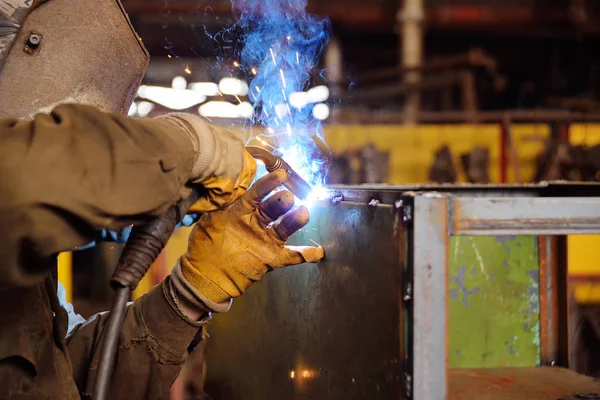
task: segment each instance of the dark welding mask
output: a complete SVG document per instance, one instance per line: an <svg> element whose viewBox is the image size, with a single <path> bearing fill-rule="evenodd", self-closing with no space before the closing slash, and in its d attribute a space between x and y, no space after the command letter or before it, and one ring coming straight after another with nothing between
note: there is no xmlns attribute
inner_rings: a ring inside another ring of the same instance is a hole
<svg viewBox="0 0 600 400"><path fill-rule="evenodd" d="M0 117L32 118L37 112L48 112L60 103L79 103L92 105L109 112L127 113L147 68L149 56L141 40L134 30L119 0L38 0L28 7L32 0L0 0Z"/></svg>

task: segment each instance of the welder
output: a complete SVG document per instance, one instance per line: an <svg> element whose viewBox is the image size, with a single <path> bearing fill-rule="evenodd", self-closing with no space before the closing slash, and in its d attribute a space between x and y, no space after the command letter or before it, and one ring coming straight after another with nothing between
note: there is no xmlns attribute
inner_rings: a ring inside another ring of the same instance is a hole
<svg viewBox="0 0 600 400"><path fill-rule="evenodd" d="M4 68L0 73L0 353L0 398L70 399L91 397L98 367L99 345L108 314L99 314L84 322L69 305L58 300L57 253L79 248L101 238L106 230L118 232L133 224L143 224L160 215L195 189L204 193L188 212L205 213L190 235L188 249L166 279L128 307L120 335L116 364L110 387L110 399L168 398L171 386L213 312L226 312L234 299L274 268L318 260L324 256L322 248L285 246L287 239L309 221L307 208L294 208L294 196L285 189L263 200L288 178L285 171L277 170L251 184L255 175L255 162L234 134L208 125L199 118L188 114L171 114L154 119L126 117L109 111L118 111L131 100L131 87L111 99L104 85L113 85L118 76L107 68L98 68L96 79L69 73L56 91L41 87L21 92L10 83L28 84L39 76L19 76L18 65L34 70L41 62L49 75L64 76L49 66L54 59L43 53L45 40L49 48L63 45L65 53L73 49L73 44L52 37L52 25L31 19L40 26L15 31L11 52L0 55ZM98 51L83 58L71 53L65 70L96 56L99 63L108 56ZM97 0L94 16L116 2ZM33 29L40 32L35 48L29 47ZM32 104L47 112L34 114L26 109ZM88 1L69 1L67 6L75 9ZM47 12L51 18L66 17L66 13ZM60 92L70 85L74 88L67 98ZM59 1L46 1L36 12L51 4L62 5ZM78 36L79 42L103 38ZM22 62L18 60L29 55L39 56ZM63 104L67 101L97 105ZM17 116L5 111L12 107ZM104 33L118 34L115 28Z"/></svg>

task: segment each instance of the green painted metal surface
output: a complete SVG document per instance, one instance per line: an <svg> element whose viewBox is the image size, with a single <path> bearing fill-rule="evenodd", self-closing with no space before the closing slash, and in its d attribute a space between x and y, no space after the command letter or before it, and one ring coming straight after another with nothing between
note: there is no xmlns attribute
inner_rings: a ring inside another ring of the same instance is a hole
<svg viewBox="0 0 600 400"><path fill-rule="evenodd" d="M538 365L540 360L539 313L539 271L537 238L532 236L503 236L499 237L451 237L449 255L450 260L449 303L449 362L451 368L529 367Z"/></svg>

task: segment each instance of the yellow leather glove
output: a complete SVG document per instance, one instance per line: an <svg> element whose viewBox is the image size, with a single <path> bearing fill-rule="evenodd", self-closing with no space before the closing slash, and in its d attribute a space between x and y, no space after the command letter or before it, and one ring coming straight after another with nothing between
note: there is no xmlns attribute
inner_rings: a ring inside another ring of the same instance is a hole
<svg viewBox="0 0 600 400"><path fill-rule="evenodd" d="M280 191L261 203L266 196L285 181L287 176L284 170L277 170L258 180L238 201L228 208L204 215L194 228L190 236L187 253L181 258L181 272L186 281L204 298L215 304L221 304L243 294L246 289L272 269L307 262L316 262L324 257L323 247L315 247L285 246L289 237L309 222L309 212L304 206L287 213L294 206L294 196L288 191ZM272 224L281 217L281 221Z"/></svg>
<svg viewBox="0 0 600 400"><path fill-rule="evenodd" d="M245 193L254 179L256 172L256 163L252 156L244 149L242 149L243 155L243 160L240 171L234 169L229 173L225 172L221 175L215 174L199 181L201 185L208 190L208 194L200 199L189 208L188 213L192 214L212 211L220 209L230 205Z"/></svg>
<svg viewBox="0 0 600 400"><path fill-rule="evenodd" d="M197 116L183 113L172 113L158 118L163 121L169 122L181 130L189 137L191 146L196 156L192 166L191 177L187 184L192 186L198 184L207 189L208 194L200 199L189 209L188 213L199 213L217 210L230 205L246 192L251 183L254 179L256 171L256 163L252 157L245 149L242 140L235 134L224 128L210 125Z"/></svg>

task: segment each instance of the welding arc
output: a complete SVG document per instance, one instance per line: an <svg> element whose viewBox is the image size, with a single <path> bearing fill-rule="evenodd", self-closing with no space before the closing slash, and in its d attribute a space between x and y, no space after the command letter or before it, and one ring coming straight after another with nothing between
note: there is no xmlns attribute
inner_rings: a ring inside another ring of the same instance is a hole
<svg viewBox="0 0 600 400"><path fill-rule="evenodd" d="M292 167L280 157L274 155L264 148L257 146L247 146L246 149L254 158L263 162L268 172L271 172L278 169L282 169L286 171L287 175L287 180L282 184L301 200L306 200L312 190L311 186L291 168Z"/></svg>

